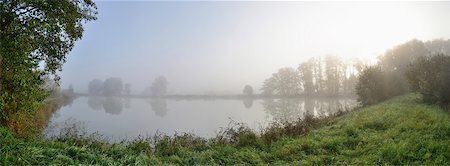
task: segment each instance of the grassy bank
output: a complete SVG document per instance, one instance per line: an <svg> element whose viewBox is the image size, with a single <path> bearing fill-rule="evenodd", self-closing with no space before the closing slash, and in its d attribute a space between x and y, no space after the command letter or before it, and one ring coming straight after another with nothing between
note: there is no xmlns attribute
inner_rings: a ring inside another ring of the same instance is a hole
<svg viewBox="0 0 450 166"><path fill-rule="evenodd" d="M6 129L0 127L0 164L8 165L39 164L178 164L186 165L201 164L213 165L248 164L379 164L385 163L394 165L405 164L450 165L450 118L448 113L435 106L421 105L417 95L409 95L395 98L377 105L360 109L334 119L319 120L312 118L305 120L310 122L300 121L287 127L273 126L265 131L264 134L256 134L244 127L239 127L227 130L223 135L210 140L206 140L187 134L174 137L159 136L152 139L142 139L126 144L109 144L93 139L84 139L62 138L58 140L49 141L37 138L21 139L16 138Z"/></svg>

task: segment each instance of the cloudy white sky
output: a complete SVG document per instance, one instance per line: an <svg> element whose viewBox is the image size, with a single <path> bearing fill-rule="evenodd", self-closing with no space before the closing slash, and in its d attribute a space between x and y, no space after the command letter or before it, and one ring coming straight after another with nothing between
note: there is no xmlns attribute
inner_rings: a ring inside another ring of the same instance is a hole
<svg viewBox="0 0 450 166"><path fill-rule="evenodd" d="M86 24L83 39L77 42L74 50L70 53L61 73L63 88L72 84L76 91L86 91L88 82L94 78L105 79L109 77L121 77L123 81L131 83L133 92L138 94L157 77L163 75L169 80L169 92L178 94L214 92L219 93L240 93L245 84L250 84L257 90L261 87L262 82L281 67L294 67L311 57L332 54L348 59L356 58L373 60L387 49L395 45L412 39L427 40L438 38L450 39L450 2L97 2L99 15L97 20Z"/></svg>

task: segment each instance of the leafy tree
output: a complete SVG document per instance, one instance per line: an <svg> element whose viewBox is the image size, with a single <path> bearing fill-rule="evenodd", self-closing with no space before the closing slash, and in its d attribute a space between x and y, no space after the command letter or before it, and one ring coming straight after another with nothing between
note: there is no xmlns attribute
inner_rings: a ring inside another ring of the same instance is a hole
<svg viewBox="0 0 450 166"><path fill-rule="evenodd" d="M410 84L412 90L415 90L423 95L423 100L428 103L450 104L450 87L449 89L450 81L450 57L443 54L438 54L434 56L421 57L417 59L409 66L409 70L406 72L406 76Z"/></svg>
<svg viewBox="0 0 450 166"><path fill-rule="evenodd" d="M377 103L385 100L389 97L386 95L385 84L385 77L383 72L379 66L374 66L364 69L362 72L359 76L358 81L355 88L356 89L356 93L358 96L358 102L359 102L363 105L369 105Z"/></svg>
<svg viewBox="0 0 450 166"><path fill-rule="evenodd" d="M429 51L431 55L442 54L446 55L450 55L450 39L445 40L441 39L437 39L429 41L428 41L424 43L425 46Z"/></svg>
<svg viewBox="0 0 450 166"><path fill-rule="evenodd" d="M111 77L113 78L108 78L103 84L103 94L109 96L117 95L121 95L123 90L123 83L121 79L116 77Z"/></svg>
<svg viewBox="0 0 450 166"><path fill-rule="evenodd" d="M244 89L243 90L243 94L249 96L253 95L253 90L252 86L248 85L245 85Z"/></svg>
<svg viewBox="0 0 450 166"><path fill-rule="evenodd" d="M26 1L2 0L0 3L0 108L1 112L0 123L12 127L14 116L18 113L35 111L48 93L40 86L45 82L41 79L46 75L51 75L56 80L60 80L56 73L60 70L62 65L65 61L67 53L72 50L75 42L81 38L84 29L82 23L96 19L96 7L94 3L88 0L82 1L78 0L50 1Z"/></svg>
<svg viewBox="0 0 450 166"><path fill-rule="evenodd" d="M152 84L151 90L151 94L154 96L162 96L166 95L167 91L167 85L168 83L165 77L163 76L159 76L161 77L156 78Z"/></svg>
<svg viewBox="0 0 450 166"><path fill-rule="evenodd" d="M299 64L298 71L300 75L300 79L301 79L304 91L304 93L308 96L309 96L313 95L314 91L313 72L313 65L311 59L310 61Z"/></svg>
<svg viewBox="0 0 450 166"><path fill-rule="evenodd" d="M338 95L344 75L342 67L342 63L339 57L335 56L326 56L325 59L325 65L326 83L327 95L331 96L335 96Z"/></svg>
<svg viewBox="0 0 450 166"><path fill-rule="evenodd" d="M428 55L429 51L425 46L423 42L415 39L397 46L392 49L388 50L384 55L379 58L379 64L386 75L388 84L389 86L387 91L389 96L395 96L404 94L409 92L408 83L404 75L407 70L408 65L417 58Z"/></svg>
<svg viewBox="0 0 450 166"><path fill-rule="evenodd" d="M95 79L91 81L90 80L88 87L88 93L91 95L101 95L103 92L103 81L99 79Z"/></svg>
<svg viewBox="0 0 450 166"><path fill-rule="evenodd" d="M323 93L325 85L324 84L323 70L323 66L320 58L312 58L310 63L312 64L313 72L314 85L315 93L319 95L320 95Z"/></svg>
<svg viewBox="0 0 450 166"><path fill-rule="evenodd" d="M302 90L301 87L300 77L298 73L295 69L286 67L288 68L280 68L278 72L273 74L270 78L265 80L262 90L263 90L263 94L270 95L274 95L291 96L300 94Z"/></svg>

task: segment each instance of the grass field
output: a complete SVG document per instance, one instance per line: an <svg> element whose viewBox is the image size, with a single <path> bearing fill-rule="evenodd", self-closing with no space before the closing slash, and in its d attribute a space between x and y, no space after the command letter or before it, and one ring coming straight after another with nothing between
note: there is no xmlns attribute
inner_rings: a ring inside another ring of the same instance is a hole
<svg viewBox="0 0 450 166"><path fill-rule="evenodd" d="M196 165L223 165L242 164L247 165L326 164L380 164L397 165L401 164L420 165L450 165L450 118L448 113L436 106L421 104L418 95L408 95L397 97L376 105L359 109L339 117L322 120L310 120L315 123L298 123L301 127L286 127L274 126L261 134L256 134L244 127L239 127L228 132L228 137L218 138L207 140L187 134L174 137L160 136L153 139L139 139L128 143L110 144L94 139L63 138L55 140L45 140L41 138L33 138L21 139L14 137L6 128L0 128L0 165L38 165L59 164L63 165L72 164L107 164L120 165L124 164L151 165Z"/></svg>

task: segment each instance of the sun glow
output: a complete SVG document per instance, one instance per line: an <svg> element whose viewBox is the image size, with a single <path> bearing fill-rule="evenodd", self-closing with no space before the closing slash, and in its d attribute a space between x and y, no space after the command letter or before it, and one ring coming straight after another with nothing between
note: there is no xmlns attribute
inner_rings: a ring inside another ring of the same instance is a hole
<svg viewBox="0 0 450 166"><path fill-rule="evenodd" d="M431 26L422 21L432 18L425 15L431 11L422 10L419 4L412 4L408 5L400 4L392 4L388 5L377 3L376 4L366 3L362 4L337 6L329 7L331 6L322 6L319 10L322 14L319 18L318 34L319 42L325 42L322 44L316 42L318 48L333 54L347 58L358 58L373 61L386 50L394 46L415 38L423 40L429 40L443 35L430 36L429 33L438 30L437 26ZM445 25L441 31L445 32ZM447 30L446 36L449 35ZM447 28L449 26L447 21Z"/></svg>

